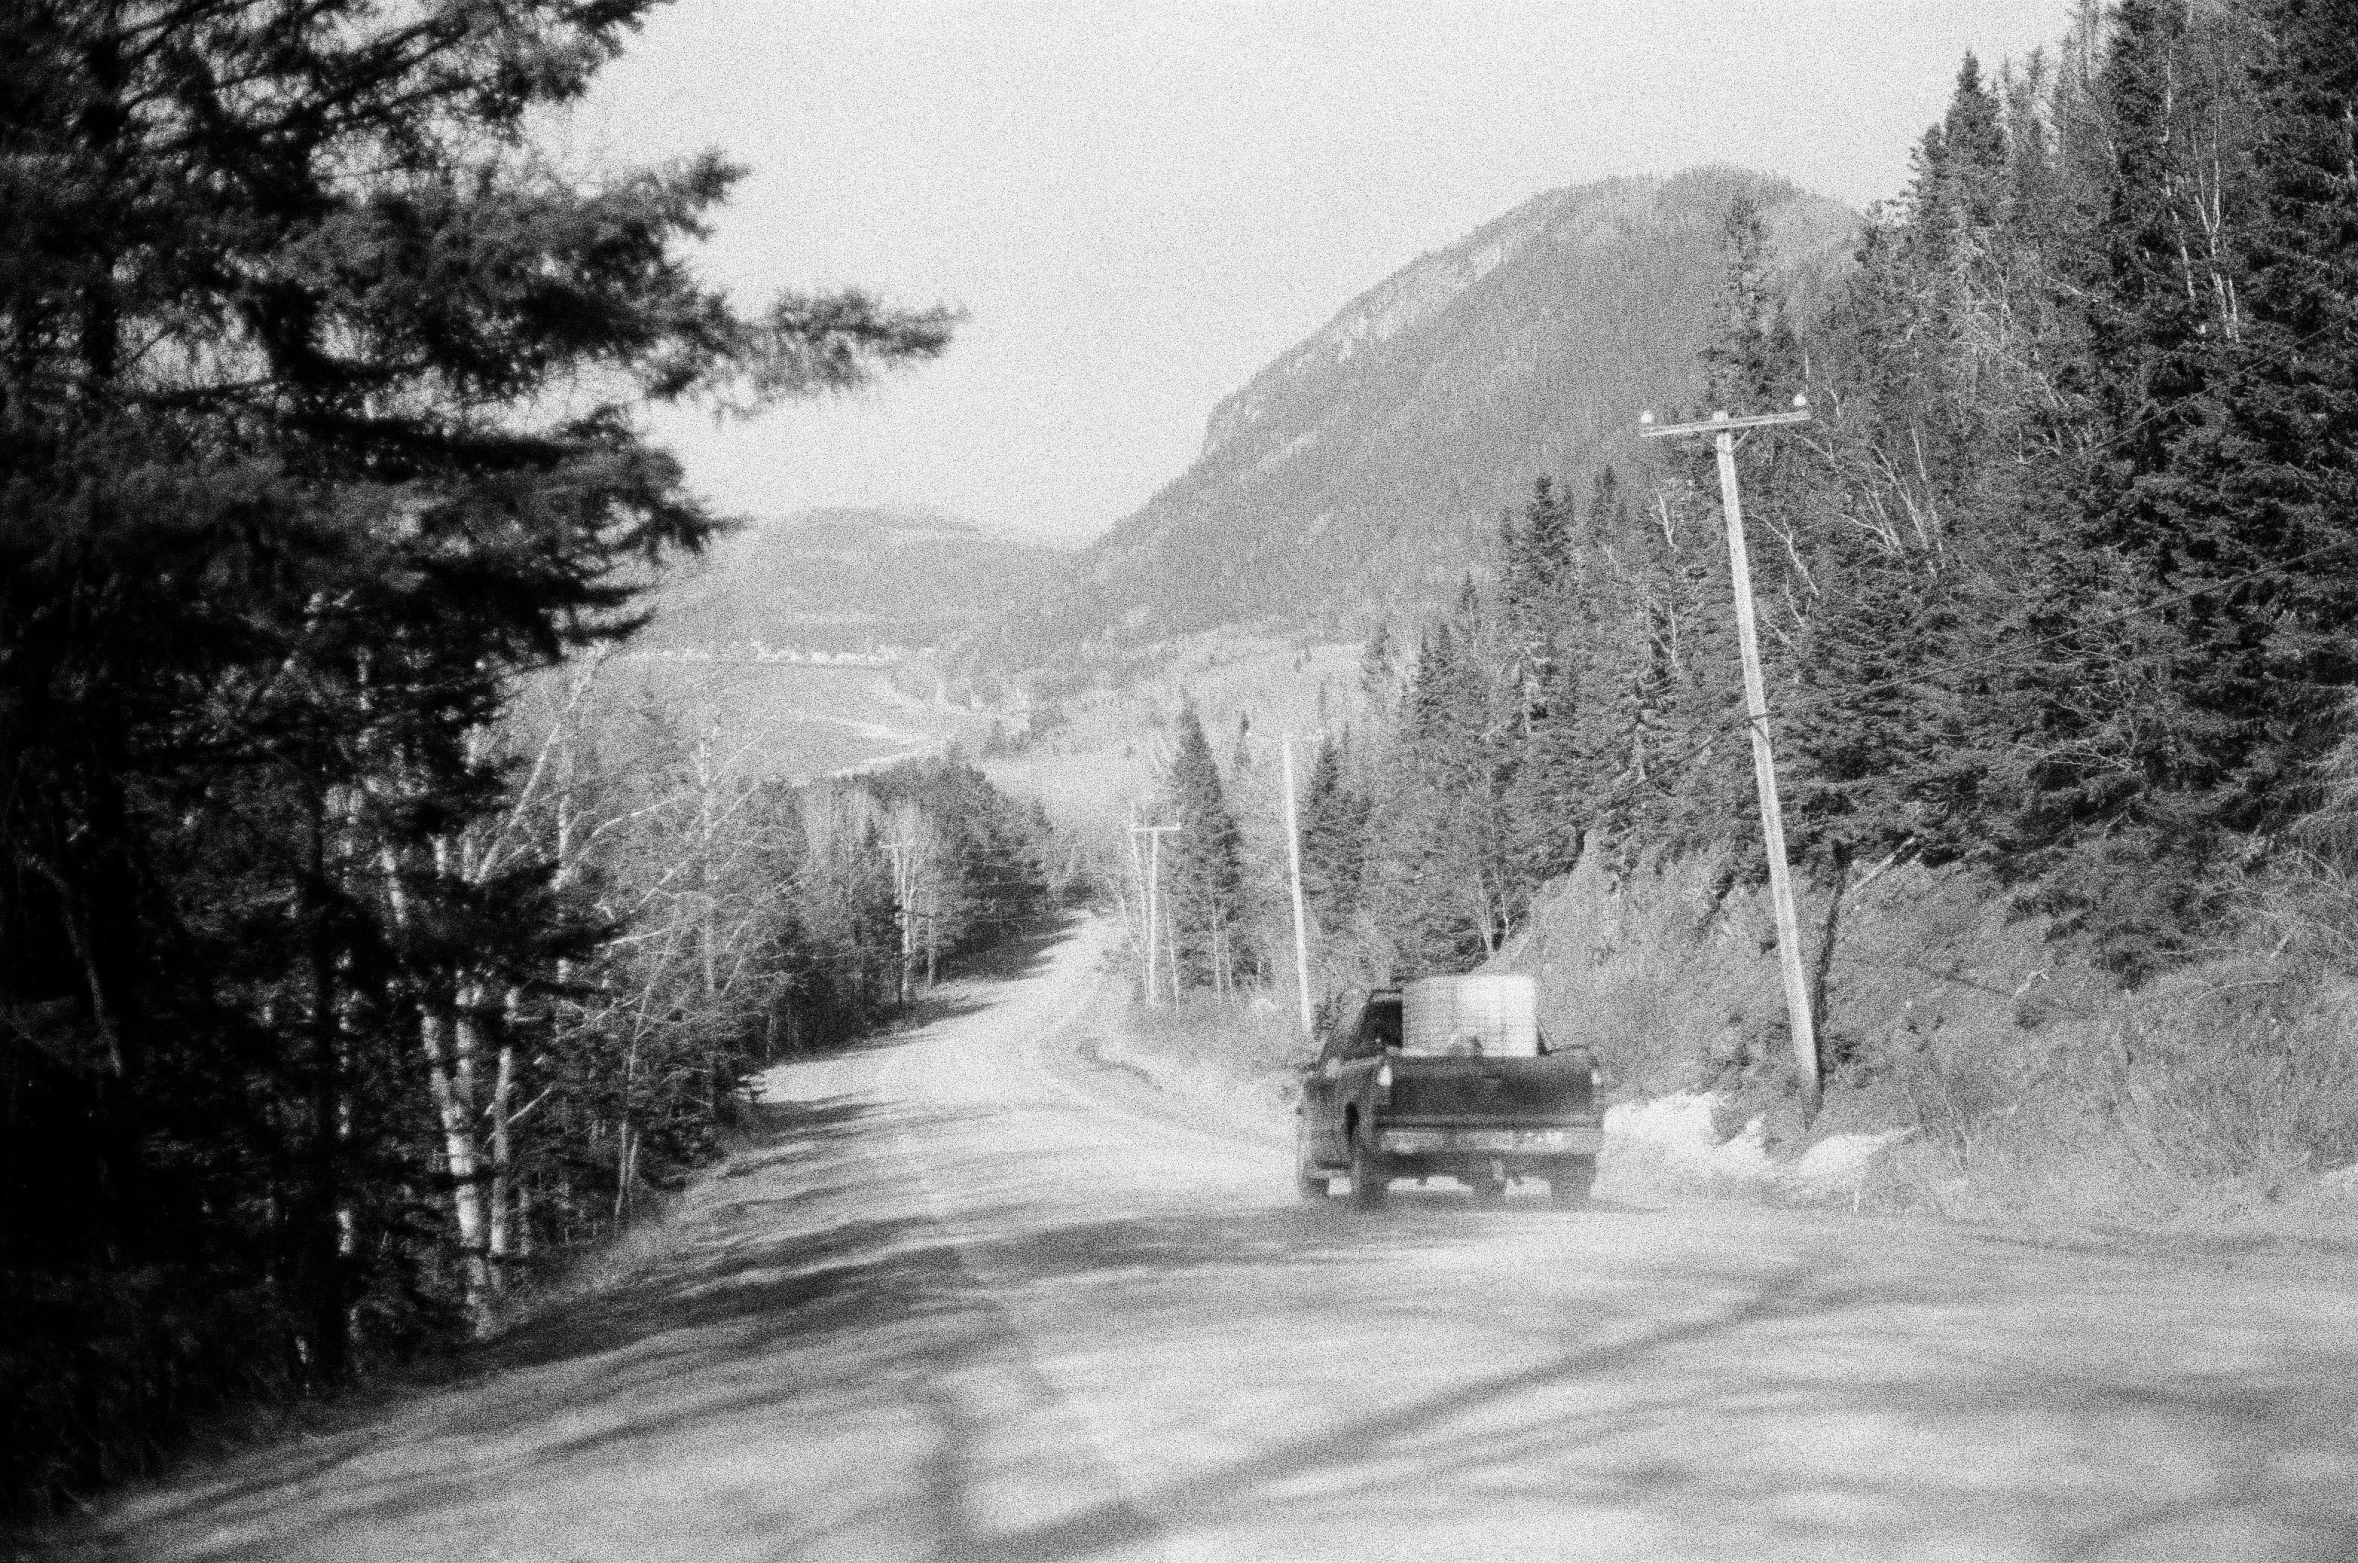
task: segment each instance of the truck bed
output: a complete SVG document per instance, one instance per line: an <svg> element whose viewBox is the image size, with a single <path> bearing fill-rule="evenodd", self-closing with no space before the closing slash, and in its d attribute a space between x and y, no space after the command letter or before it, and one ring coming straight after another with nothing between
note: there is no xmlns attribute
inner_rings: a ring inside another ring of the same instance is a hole
<svg viewBox="0 0 2358 1563"><path fill-rule="evenodd" d="M1382 1116L1388 1123L1465 1124L1558 1124L1584 1119L1594 1113L1593 1075L1588 1054L1575 1052L1528 1058L1441 1057L1395 1054L1389 1059L1392 1083Z"/></svg>

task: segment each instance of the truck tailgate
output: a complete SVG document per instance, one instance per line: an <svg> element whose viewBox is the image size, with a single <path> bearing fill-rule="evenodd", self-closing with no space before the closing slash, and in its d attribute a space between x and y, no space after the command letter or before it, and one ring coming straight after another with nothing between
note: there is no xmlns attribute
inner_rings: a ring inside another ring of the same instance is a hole
<svg viewBox="0 0 2358 1563"><path fill-rule="evenodd" d="M1415 1120L1496 1123L1562 1122L1589 1119L1595 1114L1589 1058L1584 1054L1574 1053L1535 1058L1438 1058L1397 1055L1392 1059L1393 1083L1385 1115L1391 1121Z"/></svg>

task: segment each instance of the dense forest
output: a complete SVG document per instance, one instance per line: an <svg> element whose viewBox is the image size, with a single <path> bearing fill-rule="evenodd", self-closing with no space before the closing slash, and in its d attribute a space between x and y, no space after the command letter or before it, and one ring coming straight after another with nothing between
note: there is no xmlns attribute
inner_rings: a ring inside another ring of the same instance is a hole
<svg viewBox="0 0 2358 1563"><path fill-rule="evenodd" d="M762 1058L861 1025L938 962L1038 901L1039 824L954 761L797 790L733 770L731 735L604 697L599 655L634 627L633 598L716 529L633 409L689 397L732 409L855 384L942 351L954 321L849 293L783 296L747 313L699 281L683 258L737 175L719 156L575 181L534 153L527 125L579 96L639 21L646 4L24 0L0 9L0 1190L0 1507L39 1505L140 1465L215 1404L329 1386L432 1339L488 1325L502 1297L708 1153Z"/></svg>
<svg viewBox="0 0 2358 1563"><path fill-rule="evenodd" d="M1906 196L1870 217L1852 267L1820 309L1788 308L1758 208L1733 201L1704 402L1664 416L1780 411L1806 395L1813 421L1748 434L1738 453L1791 849L1808 889L1805 940L1822 1015L1846 890L1869 883L2002 908L2040 963L2004 977L1919 966L1876 1018L1921 1048L1931 996L1980 986L1994 1031L1951 1026L1945 1047L2010 1048L2034 1019L2016 984L2053 979L2075 962L2124 1000L2210 961L2204 993L2247 996L2141 1023L2167 1037L2149 1049L2102 1015L1978 1095L2003 1107L2060 1091L2083 1041L2131 1067L2209 1036L2201 1079L2106 1080L2103 1115L2170 1092L2237 1096L2236 1072L2305 1105L2299 1159L2358 1152L2346 1070L2323 1082L2348 950L2358 622L2358 6L2302 0L2243 5L2133 0L2083 9L2062 46L1990 74L1968 57L1944 117L1923 136ZM1322 987L1475 965L1511 950L1552 888L1578 872L1624 900L1644 884L1701 887L1669 924L1696 936L1763 877L1718 484L1708 441L1566 487L1545 482L1501 525L1491 565L1433 623L1366 647L1367 723L1329 737L1303 785L1303 869ZM1224 907L1224 948L1282 941L1284 902L1195 855L1173 904ZM1198 740L1181 740L1165 806L1195 830L1218 814ZM1874 1028L1836 1002L1825 1066L1843 1069ZM1781 1032L1782 1021L1720 1010L1690 1023Z"/></svg>
<svg viewBox="0 0 2358 1563"><path fill-rule="evenodd" d="M2131 984L2199 951L2258 889L2333 863L2347 799L2358 599L2358 11L2346 5L2132 3L2084 16L2063 49L1990 78L1968 58L1946 115L1920 142L1911 191L1870 225L1845 288L1821 317L1794 319L1763 284L1769 262L1757 213L1736 202L1706 409L1777 410L1806 393L1815 421L1749 435L1738 455L1794 851L1825 882L1892 858L1981 868ZM1732 882L1760 871L1718 493L1707 442L1625 482L1606 468L1580 496L1546 484L1502 528L1495 573L1407 646L1369 648L1383 731L1322 755L1307 798L1309 856L1325 923L1385 930L1402 965L1461 965L1494 951L1542 885L1588 854L1719 852Z"/></svg>

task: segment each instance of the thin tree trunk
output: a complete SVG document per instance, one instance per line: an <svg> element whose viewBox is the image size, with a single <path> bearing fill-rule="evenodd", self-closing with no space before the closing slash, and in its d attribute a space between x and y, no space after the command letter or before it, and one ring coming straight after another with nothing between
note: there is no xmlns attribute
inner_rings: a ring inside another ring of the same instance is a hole
<svg viewBox="0 0 2358 1563"><path fill-rule="evenodd" d="M511 1209L515 1194L513 1140L510 1105L513 1099L516 1073L516 1051L511 1041L503 1040L497 1051L497 1062L489 1111L491 1131L491 1175L488 1217L489 1281L495 1293L506 1290L506 1270L513 1258L514 1232Z"/></svg>
<svg viewBox="0 0 2358 1563"><path fill-rule="evenodd" d="M631 1189L639 1146L630 1123L626 1118L621 1126L618 1142L618 1169L616 1194L613 1217L613 1226L616 1233L620 1232L628 1217Z"/></svg>
<svg viewBox="0 0 2358 1563"><path fill-rule="evenodd" d="M479 1331L487 1324L488 1281L487 1251L481 1163L471 1089L453 1061L454 1028L449 1015L429 1010L420 1017L420 1035L428 1066L429 1089L442 1135L452 1188L452 1210L458 1233L467 1312Z"/></svg>
<svg viewBox="0 0 2358 1563"><path fill-rule="evenodd" d="M619 1233L628 1215L631 1184L636 1154L631 1118L631 1097L638 1046L636 1027L627 1050L621 1092L620 1122L617 1155L617 1177L613 1221L615 1231Z"/></svg>
<svg viewBox="0 0 2358 1563"><path fill-rule="evenodd" d="M340 984L337 972L337 946L327 903L329 801L323 788L313 790L309 861L303 897L311 994L310 1143L298 1238L302 1255L313 1372L322 1383L340 1382L348 1365L348 1311L345 1298L344 1235L340 1221L340 1139L342 1120Z"/></svg>

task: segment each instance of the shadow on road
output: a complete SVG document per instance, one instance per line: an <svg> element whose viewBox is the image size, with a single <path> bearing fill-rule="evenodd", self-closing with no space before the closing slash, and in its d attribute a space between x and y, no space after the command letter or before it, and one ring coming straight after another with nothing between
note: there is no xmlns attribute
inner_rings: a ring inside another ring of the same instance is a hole
<svg viewBox="0 0 2358 1563"><path fill-rule="evenodd" d="M626 1481L663 1496L754 1450L762 1476L731 1499L798 1526L768 1549L712 1556L794 1556L877 1532L917 1533L935 1558L1014 1563L1086 1558L1212 1524L1287 1532L1331 1515L1342 1533L1411 1492L1437 1513L1663 1514L1727 1528L1714 1552L1890 1556L1929 1523L2045 1538L2028 1556L2097 1556L2227 1517L2280 1528L2317 1557L2358 1556L2346 1471L2358 1406L2358 1341L2219 1366L2118 1344L2085 1321L2154 1285L2125 1261L2051 1252L1999 1256L1952 1234L1882 1245L1789 1229L1782 1242L1701 1242L1642 1205L1478 1207L1458 1189L1399 1190L1387 1209L1170 1199L1128 1215L1075 1218L1022 1195L1019 1152L942 1163L997 1177L1009 1197L928 1198L906 1152L974 1124L842 1095L758 1106L755 1137L683 1202L663 1243L601 1289L565 1299L465 1358L470 1376L338 1437L253 1456L135 1506L106 1540L129 1546L172 1532L176 1558L390 1556L347 1547L353 1535L452 1533L530 1495ZM1169 1441L1166 1459L1112 1456L1071 1411L1072 1379L1098 1359L1113 1364L1081 1388ZM2153 1479L2095 1505L2085 1468L2038 1451L2081 1448L2091 1433L2107 1446L2151 1457ZM818 1477L798 1461L847 1446L874 1463L821 1523L804 1518ZM1045 929L1014 969L1033 970L1059 935ZM1069 1495L1011 1511L1008 1490Z"/></svg>
<svg viewBox="0 0 2358 1563"><path fill-rule="evenodd" d="M356 1527L412 1524L591 1461L657 1459L672 1441L720 1427L822 1418L893 1396L927 1407L937 1423L926 1493L904 1492L894 1501L924 1505L947 1557L1073 1557L1153 1529L1144 1512L1117 1498L1032 1535L1006 1536L978 1523L971 1497L996 1431L944 1388L977 1371L1003 1372L1030 1351L996 1294L1005 1288L1087 1287L1145 1320L1215 1271L1229 1288L1270 1296L1331 1296L1362 1260L1464 1244L1469 1223L1444 1195L1370 1216L1343 1205L1198 1210L1044 1225L1024 1207L962 1206L956 1214L842 1215L873 1192L843 1178L844 1169L881 1165L872 1152L885 1115L871 1102L835 1099L761 1107L762 1139L734 1156L675 1217L679 1239L610 1283L564 1300L464 1356L457 1380L384 1421L318 1442L298 1459L263 1450L202 1483L140 1505L136 1529L220 1531L266 1521L277 1540L269 1555L310 1555ZM1532 1377L1520 1374L1353 1431L1323 1435L1253 1464L1252 1482L1363 1454L1365 1441L1459 1412ZM1309 1339L1323 1312L1315 1308L1274 1326ZM1186 1502L1213 1498L1223 1479L1200 1477L1177 1493ZM897 1109L893 1131L922 1135L931 1125ZM1051 1464L1071 1454L1045 1446L1033 1458ZM1336 1283L1303 1286L1308 1272L1331 1272Z"/></svg>

